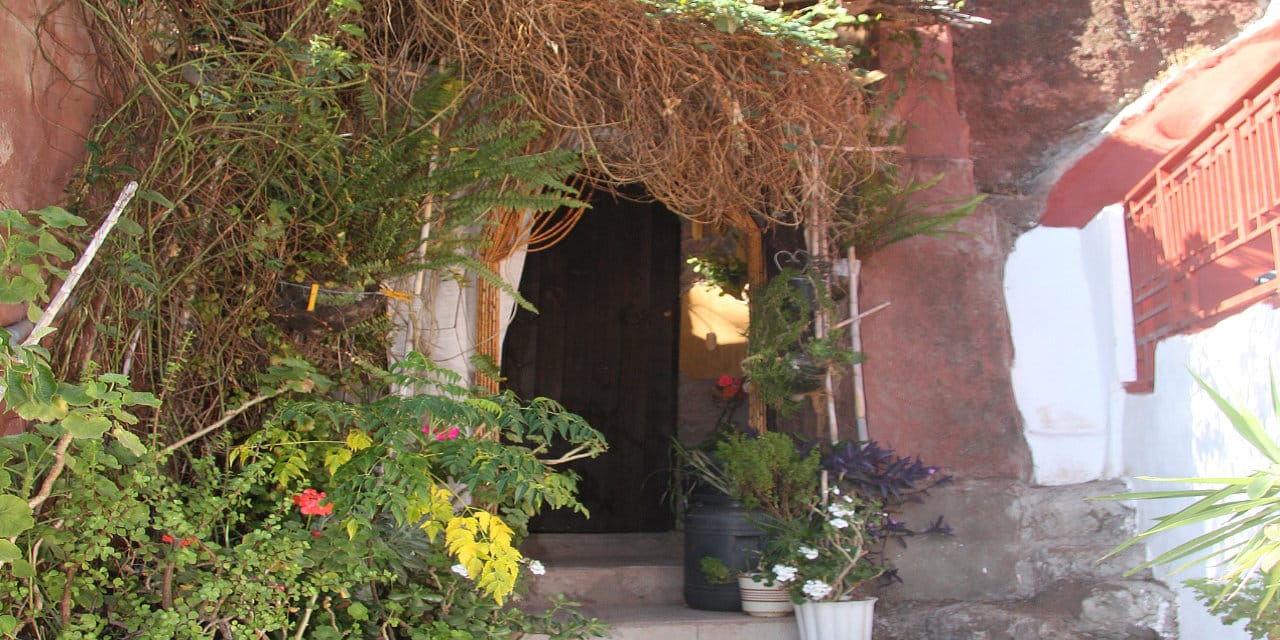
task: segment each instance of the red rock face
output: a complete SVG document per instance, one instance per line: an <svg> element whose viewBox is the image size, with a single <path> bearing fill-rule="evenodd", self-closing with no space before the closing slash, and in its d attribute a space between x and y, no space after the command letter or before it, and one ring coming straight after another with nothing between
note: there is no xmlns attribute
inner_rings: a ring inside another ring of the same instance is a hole
<svg viewBox="0 0 1280 640"><path fill-rule="evenodd" d="M1261 15L1257 0L1060 0L1052 2L1027 2L1023 0L982 0L970 4L968 9L993 21L991 25L956 31L956 82L960 105L972 131L975 180L983 192L1017 193L1025 190L1060 150L1082 141L1126 102L1132 99L1182 51L1219 46L1238 34L1244 25Z"/></svg>
<svg viewBox="0 0 1280 640"><path fill-rule="evenodd" d="M912 92L899 104L898 115L910 123L906 145L907 167L922 177L947 176L927 197L932 200L980 192L997 194L962 225L966 235L940 239L914 238L867 258L863 271L862 308L891 300L891 307L863 322L868 420L873 437L946 468L962 478L1028 480L1031 462L1010 384L1012 353L1003 290L1003 266L1007 256L1010 222L1039 220L1048 190L1042 176L1063 151L1081 145L1165 68L1176 53L1191 47L1216 47L1234 36L1260 13L1255 0L1204 0L1197 2L1090 0L1027 2L1023 0L984 0L969 7L994 24L933 35L937 51L926 50L920 60L937 62L937 68L916 70ZM1117 200L1167 150L1132 140L1106 142L1112 155L1084 160L1066 198L1074 202L1098 202L1088 215ZM1064 197L1055 191L1050 204Z"/></svg>
<svg viewBox="0 0 1280 640"><path fill-rule="evenodd" d="M48 0L5 0L5 10L0 12L0 40L4 54L0 60L0 208L36 209L58 202L73 168L84 158L83 135L88 131L95 101L91 91L95 89L92 46L76 5ZM0 305L0 326L8 326L25 317L24 305ZM0 413L0 435L16 432L23 424L12 414Z"/></svg>
<svg viewBox="0 0 1280 640"><path fill-rule="evenodd" d="M862 322L870 436L964 478L1003 478L1019 480L1027 479L1031 465L1009 379L1012 350L1003 294L1004 251L997 218L992 208L982 207L959 228L964 234L937 238L913 238L889 247L864 260L860 305L865 309L889 300L891 306ZM968 128L957 107L950 66L951 48L948 34L938 31L920 59L938 66L917 70L912 91L898 102L899 116L910 123L905 141L906 171L925 179L944 174L944 180L923 195L931 202L974 194L973 164L968 156Z"/></svg>

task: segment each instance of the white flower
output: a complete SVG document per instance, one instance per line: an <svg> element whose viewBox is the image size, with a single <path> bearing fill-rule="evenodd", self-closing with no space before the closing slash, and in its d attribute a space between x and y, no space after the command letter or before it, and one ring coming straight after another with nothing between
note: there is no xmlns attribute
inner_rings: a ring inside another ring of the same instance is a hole
<svg viewBox="0 0 1280 640"><path fill-rule="evenodd" d="M798 552L802 555L809 560L814 560L818 558L819 554L818 550L814 548L807 546L801 546L798 548Z"/></svg>
<svg viewBox="0 0 1280 640"><path fill-rule="evenodd" d="M832 592L832 587L819 580L807 580L801 589L805 595L814 600L820 600L828 595Z"/></svg>
<svg viewBox="0 0 1280 640"><path fill-rule="evenodd" d="M777 581L781 583L785 583L795 579L797 572L797 568L779 564L775 564L772 568L772 572L773 572Z"/></svg>
<svg viewBox="0 0 1280 640"><path fill-rule="evenodd" d="M531 573L538 576L544 575L546 572L545 566L539 560L530 560L528 564L528 568Z"/></svg>
<svg viewBox="0 0 1280 640"><path fill-rule="evenodd" d="M450 568L453 572L465 578L470 578L469 573L466 567L459 563L460 564L455 564Z"/></svg>
<svg viewBox="0 0 1280 640"><path fill-rule="evenodd" d="M847 517L854 514L854 510L842 503L833 503L828 506L828 512L837 517Z"/></svg>
<svg viewBox="0 0 1280 640"><path fill-rule="evenodd" d="M850 525L849 524L848 521L840 517L836 517L829 520L829 524L833 527L837 529L843 529Z"/></svg>

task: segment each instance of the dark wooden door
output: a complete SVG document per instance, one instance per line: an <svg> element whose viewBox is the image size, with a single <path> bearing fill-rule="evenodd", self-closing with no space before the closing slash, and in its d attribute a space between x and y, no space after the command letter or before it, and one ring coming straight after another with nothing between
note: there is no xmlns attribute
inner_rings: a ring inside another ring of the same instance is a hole
<svg viewBox="0 0 1280 640"><path fill-rule="evenodd" d="M680 232L679 219L659 205L607 199L596 201L566 238L548 250L528 254L520 290L539 310L537 316L521 310L513 321L506 338L502 362L507 386L523 397L548 396L584 418L607 437L611 450L599 458L570 466L581 475L580 497L591 513L590 519L563 510L544 514L531 523L531 530L546 532L629 532L670 530L675 520L661 498L667 485L667 450L675 429Z"/></svg>

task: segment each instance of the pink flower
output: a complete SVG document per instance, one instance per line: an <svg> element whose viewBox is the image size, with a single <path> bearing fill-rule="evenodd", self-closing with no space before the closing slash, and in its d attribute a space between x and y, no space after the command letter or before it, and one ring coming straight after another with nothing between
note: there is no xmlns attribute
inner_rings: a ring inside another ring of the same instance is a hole
<svg viewBox="0 0 1280 640"><path fill-rule="evenodd" d="M442 426L440 427L433 427L429 422L422 427L423 433L434 437L434 440L439 441L455 439L460 436L460 429L457 427L446 428Z"/></svg>
<svg viewBox="0 0 1280 640"><path fill-rule="evenodd" d="M312 488L308 488L299 495L293 497L293 500L300 509L301 513L305 515L328 515L332 513L333 506L331 503L323 505L318 504L327 497L324 492L319 492Z"/></svg>

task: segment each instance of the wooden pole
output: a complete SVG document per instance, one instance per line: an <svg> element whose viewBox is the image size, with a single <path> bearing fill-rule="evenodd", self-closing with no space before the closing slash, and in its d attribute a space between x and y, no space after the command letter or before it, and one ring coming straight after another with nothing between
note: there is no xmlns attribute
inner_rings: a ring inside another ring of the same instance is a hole
<svg viewBox="0 0 1280 640"><path fill-rule="evenodd" d="M849 271L849 286L850 318L853 322L850 330L852 349L856 352L861 352L862 348L859 307L860 262L857 258L855 249L851 246L848 251ZM862 362L854 363L852 378L854 389L856 427L858 440L864 442L869 440L869 431L865 398L864 380ZM871 311L876 311L885 306L882 304Z"/></svg>

